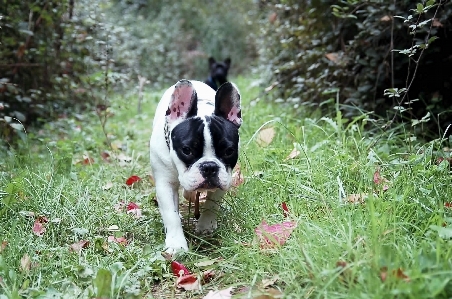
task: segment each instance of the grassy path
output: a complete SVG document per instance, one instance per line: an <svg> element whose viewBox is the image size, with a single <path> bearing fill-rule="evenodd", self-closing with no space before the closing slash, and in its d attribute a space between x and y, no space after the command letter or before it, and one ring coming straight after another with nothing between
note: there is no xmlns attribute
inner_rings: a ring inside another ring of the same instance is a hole
<svg viewBox="0 0 452 299"><path fill-rule="evenodd" d="M164 239L161 221L155 203L148 159L148 141L152 127L152 113L161 94L146 94L143 106L144 114L136 115L136 98L114 98L107 129L114 151L109 151L95 113L90 113L48 124L44 130L28 134L28 141L14 155L0 152L0 298L201 298L210 291L234 286L235 298L280 298L279 291L286 298L450 298L452 294L452 211L449 204L452 198L451 178L448 162L435 163L441 147L437 142L405 148L402 133L385 134L374 146L370 146L377 136L364 133L364 120L359 120L352 124L343 124L339 114L335 119L294 117L290 109L256 100L258 92L250 80L239 78L237 82L244 100L240 164L245 182L226 197L222 211L220 229L211 237L194 236L190 225L186 225L191 252L177 258L193 272L200 273L208 268L215 270L215 276L198 291L184 291L174 288L175 280L168 263L160 254ZM284 246L262 251L253 231L264 220L271 225L285 220L281 206L285 202L292 218L298 225ZM133 174L143 179L131 187L124 182ZM294 148L299 151L296 157L287 159ZM131 201L140 207L128 212ZM198 262L215 260L208 266ZM264 123L267 130L257 133ZM256 297L262 293L271 293L266 297Z"/></svg>

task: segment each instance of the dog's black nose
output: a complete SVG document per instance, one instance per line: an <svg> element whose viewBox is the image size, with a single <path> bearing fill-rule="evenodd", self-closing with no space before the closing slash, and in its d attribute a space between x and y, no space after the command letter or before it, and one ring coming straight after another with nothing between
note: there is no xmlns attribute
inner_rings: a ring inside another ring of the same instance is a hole
<svg viewBox="0 0 452 299"><path fill-rule="evenodd" d="M200 165L199 168L201 173L204 178L212 178L217 176L219 171L219 167L217 164L217 163L209 161L210 162L205 162Z"/></svg>

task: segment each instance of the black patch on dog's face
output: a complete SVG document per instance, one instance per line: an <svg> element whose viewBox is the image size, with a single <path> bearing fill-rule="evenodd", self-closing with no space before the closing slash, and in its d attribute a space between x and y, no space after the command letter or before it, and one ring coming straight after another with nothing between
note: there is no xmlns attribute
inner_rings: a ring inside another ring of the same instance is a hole
<svg viewBox="0 0 452 299"><path fill-rule="evenodd" d="M222 117L216 116L214 115L210 117L206 117L209 127L212 138L212 141L215 152L216 157L227 167L232 169L237 163L239 154L238 150L239 138L238 128L234 124Z"/></svg>
<svg viewBox="0 0 452 299"><path fill-rule="evenodd" d="M171 138L174 151L175 150L178 157L186 166L188 168L192 165L203 156L203 150L205 141L203 133L204 129L204 123L202 119L198 118L189 118L176 126L171 133Z"/></svg>

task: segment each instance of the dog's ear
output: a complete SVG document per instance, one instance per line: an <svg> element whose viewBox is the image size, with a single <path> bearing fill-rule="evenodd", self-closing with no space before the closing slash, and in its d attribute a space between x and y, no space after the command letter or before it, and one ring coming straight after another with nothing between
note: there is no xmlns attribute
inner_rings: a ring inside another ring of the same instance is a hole
<svg viewBox="0 0 452 299"><path fill-rule="evenodd" d="M224 62L226 64L227 68L229 68L231 64L231 59L230 58L226 58Z"/></svg>
<svg viewBox="0 0 452 299"><path fill-rule="evenodd" d="M222 117L228 120L234 124L238 127L240 127L242 122L241 113L241 108L240 104L241 102L241 97L238 89L234 84L230 82L226 82L220 86L216 93L215 100L215 110L214 114L218 116Z"/></svg>
<svg viewBox="0 0 452 299"><path fill-rule="evenodd" d="M210 68L215 62L216 64L216 61L213 57L209 57L208 61L209 65Z"/></svg>
<svg viewBox="0 0 452 299"><path fill-rule="evenodd" d="M191 82L187 80L183 79L176 83L174 90L172 94L168 109L166 112L166 116L168 123L174 122L176 120L182 120L197 114L197 94Z"/></svg>

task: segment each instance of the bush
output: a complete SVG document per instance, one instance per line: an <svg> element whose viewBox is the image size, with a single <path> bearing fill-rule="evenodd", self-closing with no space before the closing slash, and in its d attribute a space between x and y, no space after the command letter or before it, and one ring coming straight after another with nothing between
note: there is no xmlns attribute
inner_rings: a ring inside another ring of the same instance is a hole
<svg viewBox="0 0 452 299"><path fill-rule="evenodd" d="M264 27L264 61L271 61L272 75L271 80L277 88L274 96L286 98L297 107L301 105L315 107L332 107L324 104L333 101L330 93L338 91L342 112L349 117L360 113L360 109L376 112L380 115L394 115L394 106L404 106L413 118L421 118L428 112L444 128L448 124L444 119L452 120L452 114L446 115L452 102L452 60L450 56L452 52L452 2L438 2L439 8L433 21L424 22L434 17L437 5L420 14L416 12L417 3L410 1L369 1L349 0L337 5L337 1L324 0L302 1L289 0L280 5L275 1L268 1L267 5L270 9L270 16ZM406 88L413 76L416 65L418 69L415 78L403 103L396 101L397 97L385 98L383 90L393 88ZM422 54L418 66L414 61L419 59L422 45L430 31L430 37L437 37ZM409 49L414 45L419 50L410 59L404 52L390 51L394 49L402 50ZM409 14L415 17L405 22L397 16L408 18ZM411 34L413 26L417 26L415 34ZM440 113L442 118L436 119Z"/></svg>

